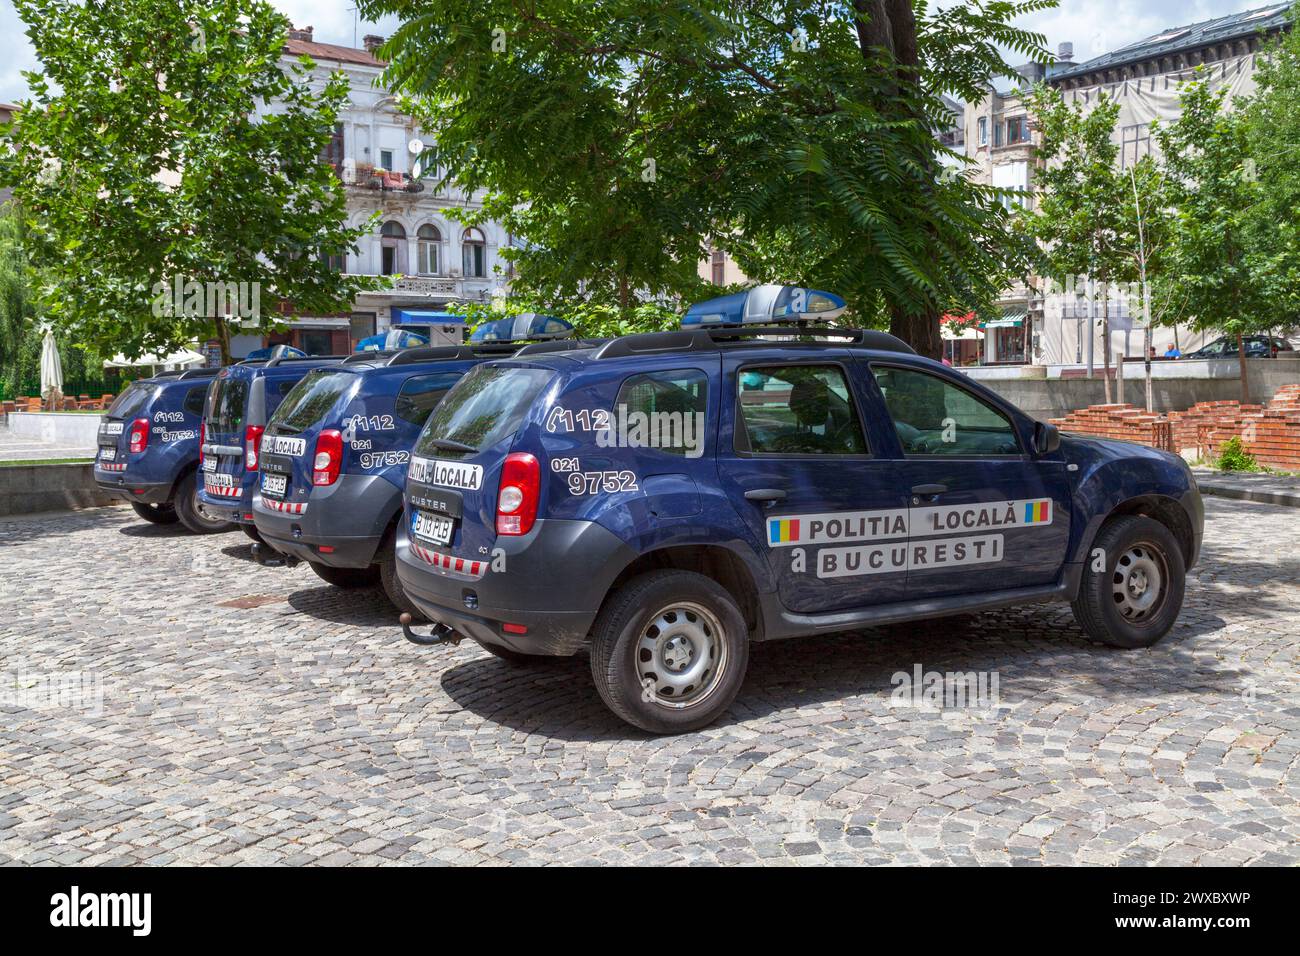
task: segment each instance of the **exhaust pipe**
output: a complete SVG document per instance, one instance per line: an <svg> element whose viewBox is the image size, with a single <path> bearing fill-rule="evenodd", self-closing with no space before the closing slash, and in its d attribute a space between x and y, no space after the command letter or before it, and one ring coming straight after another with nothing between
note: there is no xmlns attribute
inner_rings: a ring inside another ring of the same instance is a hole
<svg viewBox="0 0 1300 956"><path fill-rule="evenodd" d="M422 646L435 646L445 644L457 645L464 639L451 628L444 624L434 624L428 635L421 635L414 632L410 626L413 620L412 615L405 611L399 618L405 639L414 644Z"/></svg>

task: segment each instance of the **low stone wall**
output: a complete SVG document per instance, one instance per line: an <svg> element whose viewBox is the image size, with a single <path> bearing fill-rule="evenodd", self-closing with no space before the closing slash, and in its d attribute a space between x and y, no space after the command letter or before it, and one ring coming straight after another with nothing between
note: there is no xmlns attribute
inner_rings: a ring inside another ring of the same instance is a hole
<svg viewBox="0 0 1300 956"><path fill-rule="evenodd" d="M94 481L91 463L59 464L32 464L0 467L0 516L20 515L51 511L73 510L111 504L117 500L99 491Z"/></svg>
<svg viewBox="0 0 1300 956"><path fill-rule="evenodd" d="M83 448L93 451L97 444L97 436L100 415L81 413L38 412L12 412L6 417L9 430L14 436L43 441L70 448Z"/></svg>

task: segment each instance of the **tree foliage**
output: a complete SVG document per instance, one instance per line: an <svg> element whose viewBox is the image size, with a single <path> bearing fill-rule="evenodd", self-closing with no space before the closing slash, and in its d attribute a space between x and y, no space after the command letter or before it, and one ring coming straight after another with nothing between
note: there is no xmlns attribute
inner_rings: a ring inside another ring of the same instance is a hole
<svg viewBox="0 0 1300 956"><path fill-rule="evenodd" d="M515 287L544 301L576 300L627 311L639 295L660 298L706 295L695 273L709 237L734 254L753 278L825 287L846 296L860 316L921 317L919 347L938 352L938 313L956 303L966 308L994 297L1008 276L1021 270L1020 248L1008 241L1007 214L994 189L940 174L934 130L946 119L940 92L975 98L995 73L1008 73L999 46L1045 57L1041 38L1009 25L1023 13L1052 6L1052 0L974 3L933 13L907 0L742 4L705 0L612 0L598 5L562 0L360 0L366 17L396 14L404 22L381 51L391 62L385 79L438 134L439 159L463 187L488 191L484 214L500 219L518 236Z"/></svg>
<svg viewBox="0 0 1300 956"><path fill-rule="evenodd" d="M281 302L292 312L328 313L346 309L364 281L332 271L321 254L341 255L363 231L346 229L343 187L320 158L346 96L346 81L338 74L318 93L308 83L308 60L287 71L281 61L288 21L262 0L14 0L43 69L26 75L33 97L22 105L12 133L18 149L5 174L30 219L31 250L45 279L36 291L50 319L65 333L108 354L164 352L216 335L227 348L230 328L224 317L154 314L158 291L180 281L246 283L258 289L262 314L247 324L247 332L273 327Z"/></svg>

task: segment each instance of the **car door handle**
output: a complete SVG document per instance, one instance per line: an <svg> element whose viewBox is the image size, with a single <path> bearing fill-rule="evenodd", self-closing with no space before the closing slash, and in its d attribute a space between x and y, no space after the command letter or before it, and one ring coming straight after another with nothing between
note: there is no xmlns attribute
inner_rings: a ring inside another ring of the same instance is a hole
<svg viewBox="0 0 1300 956"><path fill-rule="evenodd" d="M914 485L911 490L912 494L923 496L933 496L942 494L948 490L946 485L937 483Z"/></svg>
<svg viewBox="0 0 1300 956"><path fill-rule="evenodd" d="M748 500L758 502L772 502L784 500L787 496L787 492L781 489L762 488L746 491L743 496Z"/></svg>

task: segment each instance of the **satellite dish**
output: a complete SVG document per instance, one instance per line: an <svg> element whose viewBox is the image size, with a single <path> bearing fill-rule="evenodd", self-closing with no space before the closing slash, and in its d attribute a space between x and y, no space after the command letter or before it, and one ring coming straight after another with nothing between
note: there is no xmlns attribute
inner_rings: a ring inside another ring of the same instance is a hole
<svg viewBox="0 0 1300 956"><path fill-rule="evenodd" d="M413 162L410 175L412 179L419 179L421 176L421 165L418 160Z"/></svg>
<svg viewBox="0 0 1300 956"><path fill-rule="evenodd" d="M408 143L408 152L413 155L418 155L425 151L425 146L422 140L418 138L412 138Z"/></svg>

